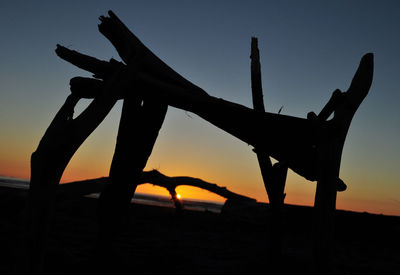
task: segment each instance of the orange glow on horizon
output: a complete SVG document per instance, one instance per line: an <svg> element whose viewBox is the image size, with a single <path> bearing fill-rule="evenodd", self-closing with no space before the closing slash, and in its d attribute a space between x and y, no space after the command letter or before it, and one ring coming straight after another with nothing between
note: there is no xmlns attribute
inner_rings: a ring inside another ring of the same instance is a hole
<svg viewBox="0 0 400 275"><path fill-rule="evenodd" d="M254 170L247 171L215 170L208 170L207 166L198 164L182 163L172 161L168 163L163 162L161 172L168 176L190 176L200 178L211 183L226 187L233 192L254 198L260 202L269 202L257 165ZM375 190L373 182L357 182L353 179L346 182L349 189L342 193L338 193L337 204L337 209L400 216L400 202L394 197L389 196L386 190ZM61 183L107 176L112 154L101 159L90 156L74 157L69 164L62 178ZM290 171L285 190L286 195L285 203L289 204L313 206L315 193L316 183L307 181ZM0 158L0 175L24 179L30 180L30 165L28 156L13 156L3 154ZM224 202L226 199L213 193L189 186L179 186L176 191L180 194L181 198L205 200L209 201ZM164 188L154 186L150 184L142 184L137 188L136 192L166 196L170 196L169 192ZM145 170L149 170L157 166L150 162Z"/></svg>
<svg viewBox="0 0 400 275"><path fill-rule="evenodd" d="M187 186L180 186L176 189L177 193L177 198L180 199L184 198L187 199L192 199L212 201L219 202L224 202L226 199L208 191L203 190L195 187ZM157 195L166 196L170 196L170 193L164 188L150 184L142 184L137 187L136 192L141 193Z"/></svg>

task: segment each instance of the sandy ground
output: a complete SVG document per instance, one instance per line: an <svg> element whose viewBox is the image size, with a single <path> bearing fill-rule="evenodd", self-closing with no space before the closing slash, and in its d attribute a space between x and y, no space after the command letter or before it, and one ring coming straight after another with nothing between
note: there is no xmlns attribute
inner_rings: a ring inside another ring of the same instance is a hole
<svg viewBox="0 0 400 275"><path fill-rule="evenodd" d="M113 266L113 274L311 274L311 248L312 208L287 206L285 210L284 229L284 257L282 262L274 264L279 267L279 271L271 271L272 262L267 253L268 247L269 218L268 207L264 206L251 209L251 213L246 210L236 214L219 214L207 212L184 211L182 215L176 215L175 209L143 205L132 205L130 211L130 222L126 229L115 237L109 265ZM387 216L338 211L336 216L335 251L333 274L400 274L400 218ZM52 226L45 266L46 274L73 274L77 272L92 274L105 273L104 262L96 252L96 212L97 200L92 198L76 198L58 203L57 214ZM25 199L21 192L0 187L0 274L13 274L13 270L21 263L18 245L23 227L22 212Z"/></svg>

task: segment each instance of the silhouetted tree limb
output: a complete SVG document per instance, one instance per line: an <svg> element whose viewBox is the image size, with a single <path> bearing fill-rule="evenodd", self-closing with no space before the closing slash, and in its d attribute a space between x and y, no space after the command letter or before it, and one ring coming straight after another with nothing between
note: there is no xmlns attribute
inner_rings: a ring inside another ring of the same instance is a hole
<svg viewBox="0 0 400 275"><path fill-rule="evenodd" d="M108 16L101 16L100 19L99 30L113 45L124 62L130 66L134 67L141 72L150 74L154 77L162 81L184 87L198 89L201 93L205 93L203 90L195 86L190 82L176 72L155 55L132 33L112 11L108 11Z"/></svg>
<svg viewBox="0 0 400 275"><path fill-rule="evenodd" d="M250 57L251 61L251 87L252 95L253 109L260 112L265 112L265 108L264 104L262 87L261 72L261 68L259 51L258 46L258 39L255 37L251 37L251 53Z"/></svg>
<svg viewBox="0 0 400 275"><path fill-rule="evenodd" d="M109 179L105 188L101 193L100 197L99 212L99 236L101 241L106 241L101 243L106 244L104 252L109 253L107 246L107 242L121 229L128 217L128 207L132 197L139 182L142 171L145 166L150 155L164 120L168 106L155 100L142 100L134 94L131 96L125 96L118 133L117 142L109 174Z"/></svg>
<svg viewBox="0 0 400 275"><path fill-rule="evenodd" d="M287 169L286 165L277 164L274 167L269 157L265 152L259 151L255 148L254 150L257 156L264 184L267 191L271 207L279 209L283 205L284 197L284 188L286 179ZM261 112L265 112L262 87L261 74L261 66L259 56L258 41L256 37L253 37L251 41L251 79L253 107L255 111Z"/></svg>
<svg viewBox="0 0 400 275"><path fill-rule="evenodd" d="M221 187L216 184L205 181L201 179L183 176L175 177L170 177L163 174L156 170L149 171L143 171L139 180L140 184L150 183L151 184L166 188L167 190L174 189L174 190L178 187L183 185L197 187L201 189L209 191L227 199L242 201L255 201L254 199L232 192L225 187ZM78 181L62 184L58 186L58 195L62 197L78 196L87 195L93 193L99 193L103 190L109 179L107 176L100 178Z"/></svg>
<svg viewBox="0 0 400 275"><path fill-rule="evenodd" d="M74 50L71 50L58 44L57 43L56 53L59 57L72 64L82 69L93 73L96 78L104 79L108 78L114 74L116 69L121 68L124 64L113 59L108 62L86 55L80 53Z"/></svg>
<svg viewBox="0 0 400 275"><path fill-rule="evenodd" d="M332 126L335 130L331 138L319 146L318 157L319 166L318 171L320 175L317 184L314 207L315 211L314 240L314 248L315 270L315 274L330 274L333 249L334 211L336 207L336 194L339 176L342 151L348 130L353 117L358 108L368 93L373 80L373 54L369 53L363 57L347 92L342 93L336 89L327 105L314 120L327 119L333 112Z"/></svg>
<svg viewBox="0 0 400 275"><path fill-rule="evenodd" d="M272 270L277 269L280 262L283 251L282 243L283 237L282 215L285 195L284 191L288 167L282 163L278 162L273 166L269 156L265 152L259 151L255 147L254 152L256 153L263 180L268 196L272 214L271 224L270 226L271 230L268 241L269 241L268 255L272 263L276 263L276 265L271 268ZM261 74L261 68L258 45L258 40L256 37L252 37L251 42L251 82L253 105L254 110L260 112L265 112L263 97Z"/></svg>
<svg viewBox="0 0 400 275"><path fill-rule="evenodd" d="M103 81L99 91L96 96L86 109L77 117L73 119L74 108L81 97L77 94L70 94L66 101L57 113L41 140L36 150L31 157L31 175L27 213L28 214L27 227L27 267L30 273L35 274L40 273L46 238L48 231L49 222L54 213L56 188L65 169L72 156L84 141L95 129L105 117L114 105L118 98L113 91L113 87L115 86L118 79L116 76L121 71L117 70L114 74L110 75L108 79ZM99 64L94 58L89 62Z"/></svg>

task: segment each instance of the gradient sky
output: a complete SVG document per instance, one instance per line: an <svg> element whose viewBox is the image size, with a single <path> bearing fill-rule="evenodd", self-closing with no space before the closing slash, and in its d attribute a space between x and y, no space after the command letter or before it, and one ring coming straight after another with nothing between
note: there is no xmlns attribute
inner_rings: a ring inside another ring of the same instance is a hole
<svg viewBox="0 0 400 275"><path fill-rule="evenodd" d="M319 112L335 89L347 90L362 55L368 52L375 53L375 67L374 80L369 94L353 119L344 148L340 176L348 184L348 190L338 194L337 208L368 212L400 215L400 128L399 62L400 58L400 1L207 1L84 1L12 1L0 2L0 128L0 175L27 178L30 173L29 160L45 130L69 93L69 78L88 74L59 59L53 52L57 43L103 59L120 58L113 47L97 30L98 18L111 8L135 34L157 55L178 72L213 95L251 107L250 72L250 36L259 37L265 105L268 112L277 112L283 106L282 114L304 117L310 111ZM250 147L195 115L170 107L162 130L146 169L155 168L170 176L183 175L197 177L227 187L231 190L264 201L268 201L256 158ZM72 159L63 176L63 182L107 175L113 152L121 107L119 102L107 118L88 139ZM287 183L287 203L313 205L316 184L289 172ZM182 196L214 199L218 197L182 188ZM139 188L145 192L161 192L158 189L147 186ZM78 109L82 110L89 102L83 102Z"/></svg>

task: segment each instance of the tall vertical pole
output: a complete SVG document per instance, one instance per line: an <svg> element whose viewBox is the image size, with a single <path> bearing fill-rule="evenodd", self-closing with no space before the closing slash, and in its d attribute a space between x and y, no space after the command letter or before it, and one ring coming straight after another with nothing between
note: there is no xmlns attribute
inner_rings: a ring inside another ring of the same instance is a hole
<svg viewBox="0 0 400 275"><path fill-rule="evenodd" d="M284 199L284 189L287 172L287 167L279 163L273 165L267 153L268 152L259 152L256 147L254 150L257 156L263 180L269 199L272 216L270 228L271 230L269 238L269 243L270 247L268 249L271 261L276 263L276 259L281 259L282 253L282 211ZM265 112L262 87L260 58L259 57L258 40L256 37L252 37L251 44L251 81L253 105L254 110L261 112Z"/></svg>

